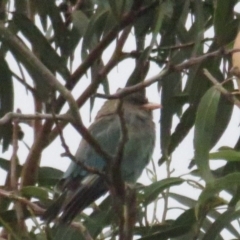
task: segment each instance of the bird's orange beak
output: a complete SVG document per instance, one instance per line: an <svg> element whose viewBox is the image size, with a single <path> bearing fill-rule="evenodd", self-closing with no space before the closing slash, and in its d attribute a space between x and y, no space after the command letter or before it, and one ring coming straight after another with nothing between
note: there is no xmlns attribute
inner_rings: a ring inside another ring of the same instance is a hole
<svg viewBox="0 0 240 240"><path fill-rule="evenodd" d="M141 106L144 107L142 108L149 110L153 110L157 109L162 108L162 105L157 103L147 103Z"/></svg>

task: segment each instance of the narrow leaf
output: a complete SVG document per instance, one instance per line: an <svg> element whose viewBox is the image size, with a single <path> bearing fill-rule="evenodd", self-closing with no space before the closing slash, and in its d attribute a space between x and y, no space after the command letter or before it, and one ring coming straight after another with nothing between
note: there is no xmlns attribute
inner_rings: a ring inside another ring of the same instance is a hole
<svg viewBox="0 0 240 240"><path fill-rule="evenodd" d="M210 198L212 197L221 191L224 190L232 188L235 185L239 185L240 173L231 173L233 174L229 174L224 177L217 179L212 182L208 184L199 197L198 203L201 204L202 204Z"/></svg>
<svg viewBox="0 0 240 240"><path fill-rule="evenodd" d="M44 189L40 187L32 186L26 186L28 187L24 187L21 189L21 193L25 196L28 197L32 197L42 200L48 199L48 192Z"/></svg>
<svg viewBox="0 0 240 240"><path fill-rule="evenodd" d="M238 0L225 1L227 0L219 0L217 1L216 2L216 6L214 14L214 26L215 36L219 45L220 46L224 46L223 45L228 43L229 39L229 34L231 37L232 33L233 35L231 38L236 36L237 26L234 22L234 6L236 5L237 1ZM235 30L231 29L232 27L232 22L235 26ZM229 32L227 31L230 30Z"/></svg>
<svg viewBox="0 0 240 240"><path fill-rule="evenodd" d="M145 207L146 206L150 203L157 199L158 195L163 191L168 188L175 185L179 185L183 183L184 181L183 179L179 178L167 178L169 179L165 179L155 182L148 186L143 189L143 196L142 196L144 200L143 199Z"/></svg>
<svg viewBox="0 0 240 240"><path fill-rule="evenodd" d="M234 220L239 219L240 215L240 210L236 211L233 209L229 209L221 215L214 223L210 225L208 230L206 232L202 240L216 239L217 235L220 234L223 229ZM239 234L237 235L233 234L236 235L234 236L239 238Z"/></svg>
<svg viewBox="0 0 240 240"><path fill-rule="evenodd" d="M14 15L13 20L16 25L23 34L30 42L37 53L39 57L42 61L53 73L57 70L66 80L70 75L70 74L63 60L56 52L52 47L47 40L40 31L25 15L15 14Z"/></svg>
<svg viewBox="0 0 240 240"><path fill-rule="evenodd" d="M217 152L211 153L209 155L209 159L213 159L218 160L220 159L230 161L240 161L240 152L233 149L229 149L227 150L221 150Z"/></svg>
<svg viewBox="0 0 240 240"><path fill-rule="evenodd" d="M202 98L198 108L195 124L194 140L195 154L195 160L198 167L201 173L201 175L206 182L212 181L213 177L210 170L208 159L211 143L214 126L216 120L216 116L218 104L220 96L220 92L213 87L212 86L205 94Z"/></svg>
<svg viewBox="0 0 240 240"><path fill-rule="evenodd" d="M41 186L52 186L56 185L60 178L62 177L63 173L63 172L57 169L50 167L41 167L40 169L39 167L38 180L38 184Z"/></svg>

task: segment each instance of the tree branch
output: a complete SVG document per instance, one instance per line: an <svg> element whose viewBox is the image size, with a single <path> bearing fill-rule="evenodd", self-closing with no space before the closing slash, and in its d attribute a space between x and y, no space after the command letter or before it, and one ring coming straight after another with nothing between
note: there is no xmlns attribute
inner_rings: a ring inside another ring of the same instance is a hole
<svg viewBox="0 0 240 240"><path fill-rule="evenodd" d="M108 99L115 99L122 98L134 92L138 91L151 85L162 80L163 76L164 77L173 71L181 71L190 67L196 64L198 64L205 60L209 58L214 57L225 55L230 55L236 52L240 52L240 49L236 49L226 50L222 49L217 50L213 52L202 55L202 56L190 58L189 60L179 64L173 65L171 65L162 70L161 72L154 76L146 80L145 81L129 87L125 87L124 89L120 90L114 94L109 95L96 93L96 97L98 97Z"/></svg>
<svg viewBox="0 0 240 240"><path fill-rule="evenodd" d="M43 114L39 113L31 114L26 114L10 112L6 114L1 118L0 119L0 125L6 124L7 123L15 119L16 119L20 122L23 122L27 120L39 120L54 119L53 115L51 114ZM57 115L54 117L58 120L66 121L69 122L73 122L73 118L68 114L63 114L61 115Z"/></svg>

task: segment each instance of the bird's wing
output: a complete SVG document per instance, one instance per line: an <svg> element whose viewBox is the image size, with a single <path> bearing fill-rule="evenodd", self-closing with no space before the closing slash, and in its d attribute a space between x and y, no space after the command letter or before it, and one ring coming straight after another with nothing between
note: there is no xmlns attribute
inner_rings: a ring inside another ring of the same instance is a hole
<svg viewBox="0 0 240 240"><path fill-rule="evenodd" d="M111 155L115 154L118 144L120 136L120 132L119 121L116 115L110 115L103 118L101 118L96 121L90 126L89 131L98 143L102 149ZM98 170L103 170L106 164L105 160L100 156L95 151L83 138L75 155L77 161L81 161L85 165ZM61 184L60 189L69 188L74 190L75 186L78 187L76 182L81 182L89 173L85 170L79 165L72 161L70 165L65 173L60 183Z"/></svg>
<svg viewBox="0 0 240 240"><path fill-rule="evenodd" d="M67 224L69 222L81 211L101 196L107 192L108 188L103 179L99 176L88 172L79 165L72 161L69 167L60 181L58 188L64 192L59 198L59 201L54 202L44 214L43 219L49 222L53 220L60 212L64 212L59 220ZM120 136L120 130L117 116L113 114L98 119L90 126L89 131L102 148L104 150L109 154L114 154L118 144ZM93 148L83 139L82 140L76 154L76 160L82 162L88 166L99 170L103 170L106 164L105 160L95 152Z"/></svg>

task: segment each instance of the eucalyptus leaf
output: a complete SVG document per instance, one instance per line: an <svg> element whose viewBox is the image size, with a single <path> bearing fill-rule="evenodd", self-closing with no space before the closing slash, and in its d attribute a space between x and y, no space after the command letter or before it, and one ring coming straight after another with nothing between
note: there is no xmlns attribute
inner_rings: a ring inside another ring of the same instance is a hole
<svg viewBox="0 0 240 240"><path fill-rule="evenodd" d="M228 149L230 150L222 150L217 152L211 153L209 155L209 159L218 160L220 159L228 161L240 161L240 152L233 149L232 150Z"/></svg>
<svg viewBox="0 0 240 240"><path fill-rule="evenodd" d="M183 179L179 178L167 178L169 179L165 179L155 182L148 186L143 188L143 193L141 197L144 199L143 203L145 206L157 199L158 195L166 189L170 187L175 185L179 185L183 183L184 181Z"/></svg>
<svg viewBox="0 0 240 240"><path fill-rule="evenodd" d="M202 176L207 183L213 180L213 177L210 170L208 159L208 154L210 149L212 136L215 123L218 104L220 97L220 92L213 87L206 92L206 93L203 97L199 105L196 117L194 137L195 157L195 161L200 171Z"/></svg>

